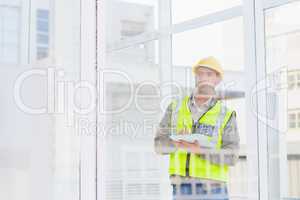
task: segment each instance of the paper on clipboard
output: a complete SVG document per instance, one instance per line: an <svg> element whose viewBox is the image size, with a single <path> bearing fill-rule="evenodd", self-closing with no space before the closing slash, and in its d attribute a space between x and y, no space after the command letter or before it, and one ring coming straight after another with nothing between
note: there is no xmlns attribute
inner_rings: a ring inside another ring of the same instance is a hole
<svg viewBox="0 0 300 200"><path fill-rule="evenodd" d="M192 134L174 134L170 135L170 138L175 141L183 140L184 141L189 142L193 142L198 141L199 145L203 147L211 148L213 147L213 143L210 142L208 138L209 137L202 134L198 134L194 133Z"/></svg>

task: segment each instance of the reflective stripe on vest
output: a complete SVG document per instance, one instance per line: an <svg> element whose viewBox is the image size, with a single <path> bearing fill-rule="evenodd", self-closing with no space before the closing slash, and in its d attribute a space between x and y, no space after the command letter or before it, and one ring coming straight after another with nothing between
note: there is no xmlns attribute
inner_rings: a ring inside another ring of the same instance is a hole
<svg viewBox="0 0 300 200"><path fill-rule="evenodd" d="M220 101L217 101L215 105L208 110L199 120L199 125L213 126L215 128L211 136L207 136L209 141L212 143L212 147L218 150L220 150L222 143L222 135L224 128L230 117L233 111L229 109L222 105ZM189 168L189 176L193 177L200 178L223 181L226 182L228 181L228 166L224 164L214 164L200 156L196 154L190 153ZM192 133L193 121L191 113L188 106L189 96L187 96L181 101L173 101L172 107L174 118L172 115L172 125L175 130L171 133L175 134L183 130L187 131L188 133ZM186 176L187 151L179 149L175 152L170 154L169 173L171 175L175 175ZM221 161L225 156L220 156ZM178 103L180 104L179 109L175 109L178 108ZM174 123L175 120L176 126Z"/></svg>

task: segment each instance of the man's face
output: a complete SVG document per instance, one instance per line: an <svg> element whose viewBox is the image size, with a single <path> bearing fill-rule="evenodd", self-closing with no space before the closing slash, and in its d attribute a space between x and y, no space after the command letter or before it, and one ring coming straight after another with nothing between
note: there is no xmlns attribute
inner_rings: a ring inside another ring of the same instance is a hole
<svg viewBox="0 0 300 200"><path fill-rule="evenodd" d="M219 74L218 76L217 72L211 69L204 67L198 67L198 68L195 75L196 77L196 79L197 87L201 87L203 85L209 85L213 87L215 87L220 81L221 80Z"/></svg>

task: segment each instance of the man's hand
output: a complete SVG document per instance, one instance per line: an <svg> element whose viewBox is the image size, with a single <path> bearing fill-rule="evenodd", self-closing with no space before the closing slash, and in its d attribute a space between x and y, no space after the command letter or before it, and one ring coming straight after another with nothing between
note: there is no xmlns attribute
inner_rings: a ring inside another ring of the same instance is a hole
<svg viewBox="0 0 300 200"><path fill-rule="evenodd" d="M198 142L196 141L195 141L192 143L181 140L177 141L172 141L174 145L178 148L180 148L192 153L199 154L200 154L201 150L200 152L200 146Z"/></svg>

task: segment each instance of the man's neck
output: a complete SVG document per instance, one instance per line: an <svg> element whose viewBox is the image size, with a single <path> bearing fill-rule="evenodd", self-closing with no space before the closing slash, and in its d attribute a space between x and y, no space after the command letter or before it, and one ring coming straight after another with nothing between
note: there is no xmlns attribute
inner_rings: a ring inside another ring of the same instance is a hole
<svg viewBox="0 0 300 200"><path fill-rule="evenodd" d="M199 106L201 106L207 102L210 98L208 97L198 97L196 98L194 97L196 105Z"/></svg>

